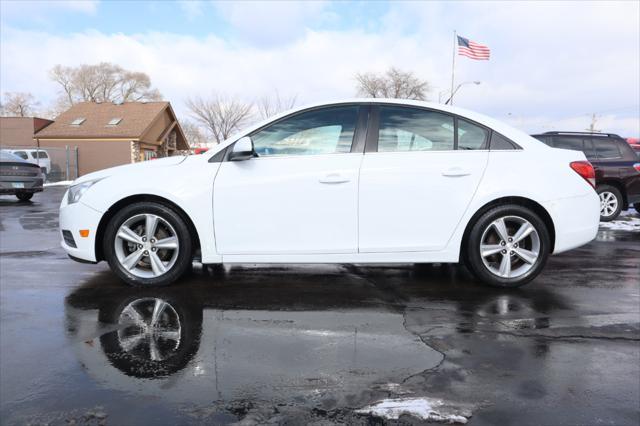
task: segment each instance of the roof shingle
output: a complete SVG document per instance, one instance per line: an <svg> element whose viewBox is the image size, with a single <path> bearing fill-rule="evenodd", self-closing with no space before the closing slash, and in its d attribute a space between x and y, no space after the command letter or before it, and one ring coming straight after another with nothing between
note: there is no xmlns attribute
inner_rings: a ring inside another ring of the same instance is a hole
<svg viewBox="0 0 640 426"><path fill-rule="evenodd" d="M169 102L127 102L122 104L87 102L75 104L56 118L54 122L37 133L35 138L98 138L140 138L156 117L168 107ZM116 125L107 125L114 117L123 119ZM79 126L70 124L78 118L86 118Z"/></svg>

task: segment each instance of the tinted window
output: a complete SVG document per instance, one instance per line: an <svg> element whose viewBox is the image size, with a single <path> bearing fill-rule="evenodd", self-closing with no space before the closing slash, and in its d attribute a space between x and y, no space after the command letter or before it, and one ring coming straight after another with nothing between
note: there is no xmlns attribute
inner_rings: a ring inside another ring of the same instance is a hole
<svg viewBox="0 0 640 426"><path fill-rule="evenodd" d="M616 141L606 138L594 138L592 139L596 154L598 159L609 159L622 158L618 147Z"/></svg>
<svg viewBox="0 0 640 426"><path fill-rule="evenodd" d="M18 152L14 152L14 156L15 155L25 160L28 159L27 153L23 151L16 151Z"/></svg>
<svg viewBox="0 0 640 426"><path fill-rule="evenodd" d="M469 150L488 149L489 136L489 132L488 130L462 119L458 119L458 149L465 150Z"/></svg>
<svg viewBox="0 0 640 426"><path fill-rule="evenodd" d="M554 136L553 139L554 140L553 147L571 150L583 151L584 147L583 146L583 141L582 137L560 136Z"/></svg>
<svg viewBox="0 0 640 426"><path fill-rule="evenodd" d="M594 149L592 140L589 138L585 138L583 141L584 145L584 149L583 151L586 156L588 159L592 159L596 158L595 150Z"/></svg>
<svg viewBox="0 0 640 426"><path fill-rule="evenodd" d="M503 136L498 133L493 131L491 138L490 147L491 150L511 150L516 149L515 145Z"/></svg>
<svg viewBox="0 0 640 426"><path fill-rule="evenodd" d="M48 156L46 152L42 151L32 151L32 156L35 158L45 159L49 157Z"/></svg>
<svg viewBox="0 0 640 426"><path fill-rule="evenodd" d="M344 106L304 112L277 122L251 135L256 152L260 157L267 156L290 155L311 155L337 153L346 153L350 152L356 125L359 106Z"/></svg>
<svg viewBox="0 0 640 426"><path fill-rule="evenodd" d="M417 151L437 151L454 149L454 122L453 117L446 114L415 108L391 106L380 106L378 152Z"/></svg>

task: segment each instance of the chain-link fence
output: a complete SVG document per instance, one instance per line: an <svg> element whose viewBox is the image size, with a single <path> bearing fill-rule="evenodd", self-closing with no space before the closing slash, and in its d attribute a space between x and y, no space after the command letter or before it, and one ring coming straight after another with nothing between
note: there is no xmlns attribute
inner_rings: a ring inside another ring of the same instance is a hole
<svg viewBox="0 0 640 426"><path fill-rule="evenodd" d="M45 174L46 178L46 182L52 183L62 181L73 180L78 177L78 150L77 146L67 146L63 148L53 147L21 146L8 146L2 145L0 148L6 150L31 163L39 165Z"/></svg>

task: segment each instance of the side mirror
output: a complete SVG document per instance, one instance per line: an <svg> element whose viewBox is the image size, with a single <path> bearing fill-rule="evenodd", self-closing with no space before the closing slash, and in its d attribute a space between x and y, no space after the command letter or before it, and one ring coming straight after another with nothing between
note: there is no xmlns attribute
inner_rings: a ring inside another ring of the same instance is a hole
<svg viewBox="0 0 640 426"><path fill-rule="evenodd" d="M232 151L229 155L229 160L234 161L242 161L247 160L254 157L255 153L253 143L250 137L246 136L237 141L234 145Z"/></svg>

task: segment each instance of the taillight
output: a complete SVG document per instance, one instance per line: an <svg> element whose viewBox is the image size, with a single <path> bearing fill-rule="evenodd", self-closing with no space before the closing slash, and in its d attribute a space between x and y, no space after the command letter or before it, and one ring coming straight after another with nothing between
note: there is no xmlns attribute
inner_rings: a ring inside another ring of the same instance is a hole
<svg viewBox="0 0 640 426"><path fill-rule="evenodd" d="M578 161L570 163L570 167L583 178L593 187L595 188L596 182L595 175L595 171L592 165L589 161Z"/></svg>
<svg viewBox="0 0 640 426"><path fill-rule="evenodd" d="M636 171L640 172L640 163L635 163L633 166Z"/></svg>

